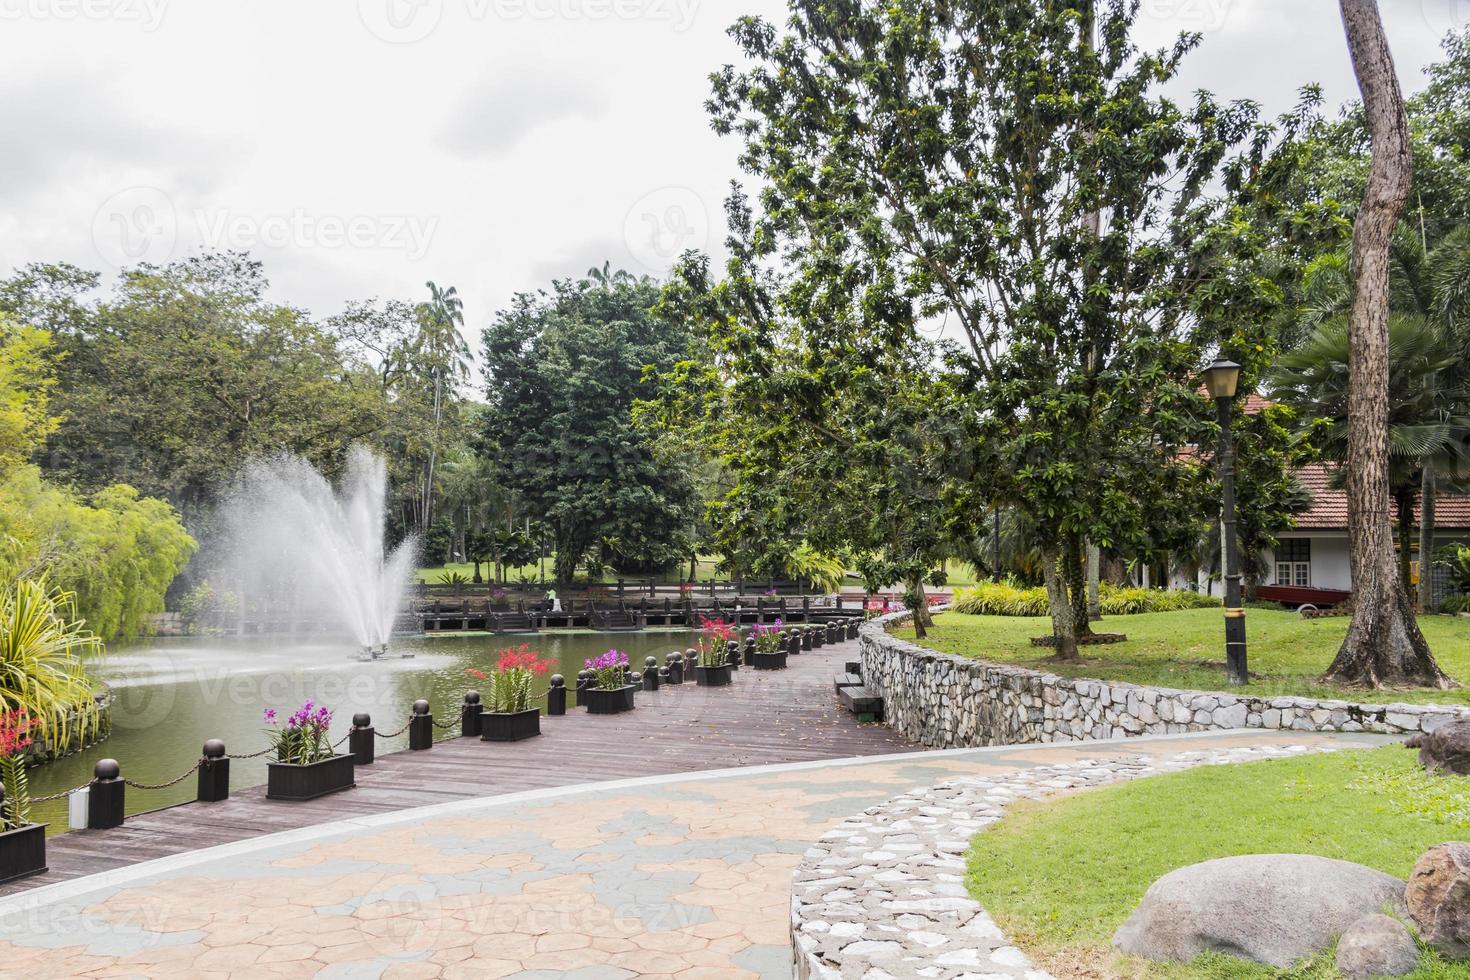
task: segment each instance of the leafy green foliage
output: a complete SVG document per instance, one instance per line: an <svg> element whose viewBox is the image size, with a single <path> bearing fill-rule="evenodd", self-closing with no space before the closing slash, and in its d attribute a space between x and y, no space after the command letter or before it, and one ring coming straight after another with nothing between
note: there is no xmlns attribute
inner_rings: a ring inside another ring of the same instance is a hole
<svg viewBox="0 0 1470 980"><path fill-rule="evenodd" d="M149 615L163 611L166 591L197 548L174 509L162 500L142 497L132 487L111 485L86 497L47 483L34 466L18 466L0 478L0 581L14 581L43 575L54 586L74 595L76 609L94 633L105 638L140 635Z"/></svg>
<svg viewBox="0 0 1470 980"><path fill-rule="evenodd" d="M0 314L0 471L30 459L59 424L48 410L55 384L53 361L55 354L54 342L50 334L44 331L18 325L7 316Z"/></svg>
<svg viewBox="0 0 1470 980"><path fill-rule="evenodd" d="M1027 616L1037 617L1048 615L1048 601L1043 587L1025 588L1003 583L981 583L972 588L957 590L951 605L952 611L972 615ZM1104 615L1131 615L1219 607L1220 599L1187 590L1168 591L1160 589L1122 588L1103 582L1100 587L1100 603Z"/></svg>
<svg viewBox="0 0 1470 980"><path fill-rule="evenodd" d="M95 734L100 721L91 680L85 670L85 660L103 652L100 640L72 615L73 596L37 581L20 580L6 586L0 597L0 715L18 712L30 720L32 738L51 738L74 728L85 738Z"/></svg>
<svg viewBox="0 0 1470 980"><path fill-rule="evenodd" d="M648 393L644 373L668 369L684 356L688 339L682 328L652 316L659 289L652 281L618 273L602 280L556 281L551 294L520 294L483 334L488 403L482 422L485 450L502 462L505 483L548 528L555 546L556 580L570 583L579 564L619 568L666 567L687 556L695 509L689 470L656 454L653 437L632 421L633 402Z"/></svg>
<svg viewBox="0 0 1470 980"><path fill-rule="evenodd" d="M26 758L18 752L0 756L0 783L5 789L4 807L0 811L0 829L8 831L22 828L30 824L30 798Z"/></svg>

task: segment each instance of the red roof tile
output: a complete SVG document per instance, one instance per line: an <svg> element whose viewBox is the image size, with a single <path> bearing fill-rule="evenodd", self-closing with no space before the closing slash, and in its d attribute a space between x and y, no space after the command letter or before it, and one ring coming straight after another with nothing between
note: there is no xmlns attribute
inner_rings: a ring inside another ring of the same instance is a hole
<svg viewBox="0 0 1470 980"><path fill-rule="evenodd" d="M1347 526L1347 501L1345 489L1332 487L1332 478L1335 467L1325 464L1312 464L1298 471L1297 477L1314 498L1312 507L1297 517L1296 528L1306 530L1345 530ZM1470 496L1442 492L1436 498L1435 527L1439 530L1470 530ZM1416 524L1421 518L1417 502L1414 510Z"/></svg>

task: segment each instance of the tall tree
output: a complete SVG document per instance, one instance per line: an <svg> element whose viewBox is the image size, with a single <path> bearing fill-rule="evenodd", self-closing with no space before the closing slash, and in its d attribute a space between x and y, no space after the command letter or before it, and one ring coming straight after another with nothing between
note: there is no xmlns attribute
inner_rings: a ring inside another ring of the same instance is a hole
<svg viewBox="0 0 1470 980"><path fill-rule="evenodd" d="M454 286L444 289L431 281L426 284L432 297L421 309L422 327L412 355L414 365L427 376L431 391L432 428L421 488L420 527L427 528L432 524L436 469L441 452L441 442L447 405L454 396L456 386L468 378L471 354L461 332L464 325L463 303Z"/></svg>
<svg viewBox="0 0 1470 980"><path fill-rule="evenodd" d="M1342 19L1372 139L1371 165L1364 197L1353 228L1354 300L1350 319L1351 363L1348 393L1347 487L1351 574L1354 595L1353 622L1326 676L1335 682L1375 686L1408 683L1448 688L1450 682L1437 664L1416 621L1413 606L1396 569L1392 531L1383 499L1388 487L1389 273L1391 237L1409 196L1412 179L1412 156L1404 102L1376 0L1339 0Z"/></svg>
<svg viewBox="0 0 1470 980"><path fill-rule="evenodd" d="M1210 485L1204 473L1177 450L1204 440L1209 423L1191 377L1210 346L1223 345L1240 360L1258 360L1255 325L1281 297L1257 269L1265 186L1279 175L1272 134L1249 104L1222 104L1206 93L1184 107L1159 94L1199 38L1184 37L1163 52L1140 51L1130 42L1136 3L1030 0L967 4L928 0L831 5L821 0L793 0L787 33L757 18L744 18L732 31L753 65L717 73L711 106L717 130L743 138L742 163L762 180L759 258L793 263L812 279L853 264L871 270L872 303L885 297L914 306L916 317L892 321L890 343L911 344L918 326L944 316L962 342L946 353L980 426L970 447L968 506L979 515L1000 502L1022 509L1037 529L1049 589L1058 655L1075 658L1078 611L1086 612L1086 542L1129 553L1162 550L1189 537Z"/></svg>
<svg viewBox="0 0 1470 980"><path fill-rule="evenodd" d="M601 279L558 280L550 293L519 294L483 333L487 399L482 431L483 449L499 461L506 486L515 493L523 508L547 526L555 543L555 579L569 584L579 563L606 564L623 570L670 566L686 557L694 504L688 471L656 455L653 436L634 423L633 403L652 389L646 373L666 370L685 356L688 329L653 316L659 288L652 280L614 274Z"/></svg>

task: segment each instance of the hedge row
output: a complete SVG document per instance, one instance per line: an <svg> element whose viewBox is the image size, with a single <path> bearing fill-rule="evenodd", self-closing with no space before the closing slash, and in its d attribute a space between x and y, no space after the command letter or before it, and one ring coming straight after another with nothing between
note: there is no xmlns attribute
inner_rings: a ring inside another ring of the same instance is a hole
<svg viewBox="0 0 1470 980"><path fill-rule="evenodd" d="M1045 616L1049 613L1045 589L1041 587L1023 588L1004 583L982 583L973 588L957 590L950 607L956 612L978 615L1029 616ZM1222 600L1191 591L1167 591L1160 589L1124 588L1103 583L1099 592L1103 615L1124 615L1219 607Z"/></svg>

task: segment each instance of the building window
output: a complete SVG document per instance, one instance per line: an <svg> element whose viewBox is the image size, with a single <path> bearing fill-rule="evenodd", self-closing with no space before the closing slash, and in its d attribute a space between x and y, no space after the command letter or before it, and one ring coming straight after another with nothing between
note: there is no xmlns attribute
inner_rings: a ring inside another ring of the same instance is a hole
<svg viewBox="0 0 1470 980"><path fill-rule="evenodd" d="M1282 539L1275 552L1276 564L1275 580L1278 585L1301 587L1311 587L1311 539Z"/></svg>

